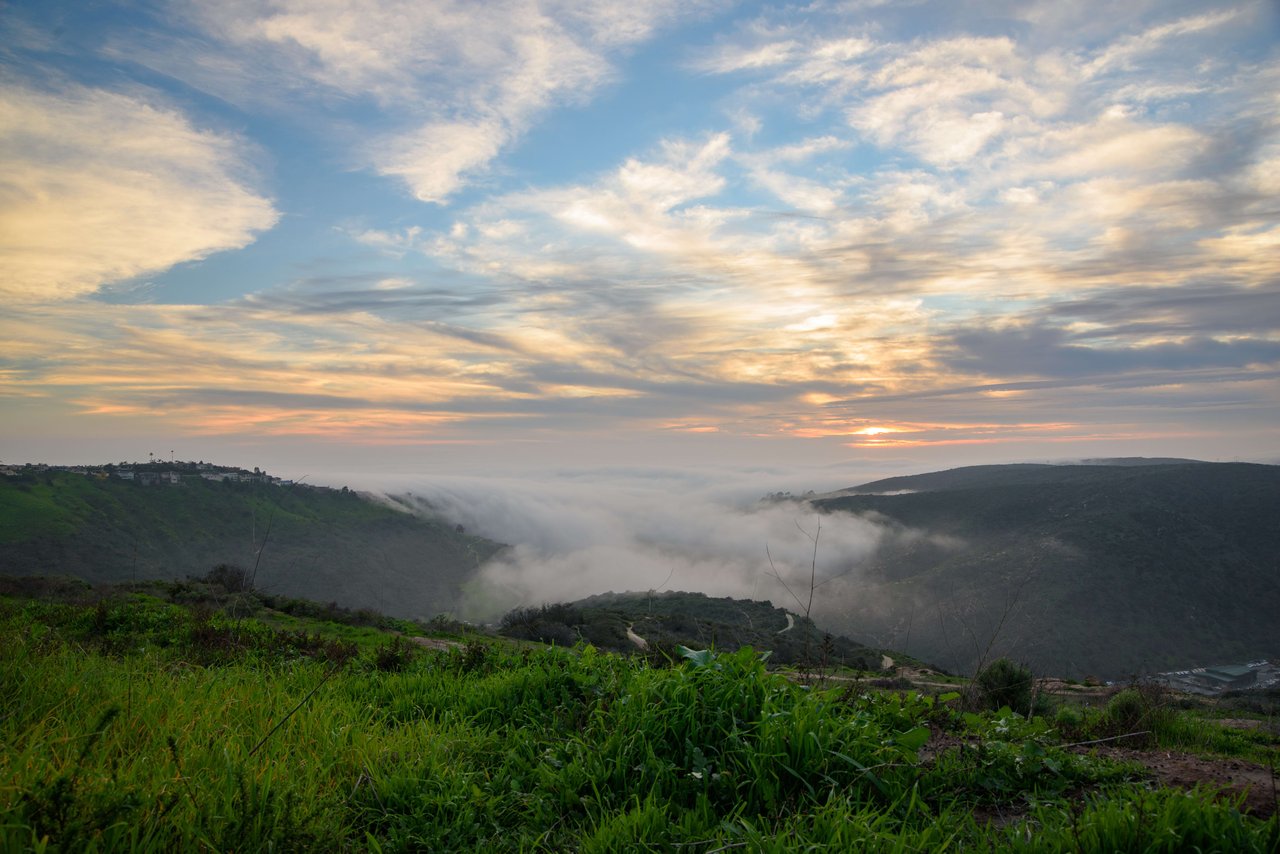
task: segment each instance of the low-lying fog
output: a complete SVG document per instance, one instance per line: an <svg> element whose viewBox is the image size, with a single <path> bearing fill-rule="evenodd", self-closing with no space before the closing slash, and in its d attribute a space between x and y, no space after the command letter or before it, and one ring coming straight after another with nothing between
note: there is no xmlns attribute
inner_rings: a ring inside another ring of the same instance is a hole
<svg viewBox="0 0 1280 854"><path fill-rule="evenodd" d="M798 500L761 500L778 492L830 491L867 480L855 473L833 476L830 470L810 473L757 471L621 469L555 472L524 476L448 476L384 479L376 488L395 502L441 516L475 533L513 546L484 566L467 592L463 616L489 621L512 607L571 600L606 591L685 590L720 596L764 599L802 614L808 604L811 570L818 585L839 578L844 588L887 532L877 524L845 514L820 517ZM815 612L825 588L818 586Z"/></svg>

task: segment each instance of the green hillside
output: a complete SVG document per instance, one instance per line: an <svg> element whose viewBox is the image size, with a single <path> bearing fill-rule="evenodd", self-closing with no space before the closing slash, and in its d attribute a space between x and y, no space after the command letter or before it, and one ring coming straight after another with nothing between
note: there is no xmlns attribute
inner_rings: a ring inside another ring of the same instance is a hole
<svg viewBox="0 0 1280 854"><path fill-rule="evenodd" d="M1226 729L1211 718L1129 690L1096 708L1040 703L1042 715L961 706L959 691L934 696L843 684L804 684L767 670L757 653L686 650L670 662L618 657L587 646L548 648L478 636L421 637L418 626L375 620L414 638L326 619L337 614L315 603L282 603L231 594L208 582L135 584L99 591L39 579L0 587L0 850L48 852L356 852L909 851L1070 852L1135 851L1274 852L1280 841L1273 792L1257 786L1277 760L1277 735L1263 727ZM1121 737L1123 754L1107 751Z"/></svg>
<svg viewBox="0 0 1280 854"><path fill-rule="evenodd" d="M95 478L65 471L39 471L0 479L0 573L11 575L72 575L95 583L202 575L219 563L257 569L255 586L275 593L337 602L350 607L371 607L400 616L427 617L453 610L462 585L473 570L501 546L458 531L452 525L404 513L350 491L303 486L207 481L199 477L184 477L180 485L142 485L113 478Z"/></svg>
<svg viewBox="0 0 1280 854"><path fill-rule="evenodd" d="M670 651L681 645L696 648L712 647L729 652L746 647L770 651L770 664L805 664L879 671L882 653L840 636L832 636L818 629L811 620L764 602L673 591L658 593L612 593L597 595L573 603L521 609L508 613L501 622L505 636L569 645L583 640L599 648L617 652L634 652L639 644L628 636L628 629L650 649Z"/></svg>
<svg viewBox="0 0 1280 854"><path fill-rule="evenodd" d="M814 502L823 511L872 515L897 532L858 575L859 587L845 590L839 608L823 612L824 624L965 671L989 651L1016 655L1043 672L1120 678L1134 674L1280 655L1275 616L1280 605L1280 467L1249 464L1171 463L1126 466L1050 465L982 466L872 482Z"/></svg>

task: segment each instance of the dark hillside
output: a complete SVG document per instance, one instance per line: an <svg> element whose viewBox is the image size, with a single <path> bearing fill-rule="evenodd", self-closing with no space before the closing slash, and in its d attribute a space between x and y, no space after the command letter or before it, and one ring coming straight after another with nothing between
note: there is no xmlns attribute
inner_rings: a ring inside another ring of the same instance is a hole
<svg viewBox="0 0 1280 854"><path fill-rule="evenodd" d="M843 598L850 604L832 618L836 627L855 636L872 627L879 642L902 645L910 625L909 652L963 670L995 639L995 649L1016 653L1044 671L1072 675L1090 673L1117 678L1130 674L1256 658L1280 653L1280 639L1274 631L1280 603L1280 466L1191 463L1142 466L982 466L864 484L849 493L907 492L900 494L848 494L813 502L826 511L877 515L892 526L927 534L901 537L881 551L862 576L867 585Z"/></svg>
<svg viewBox="0 0 1280 854"><path fill-rule="evenodd" d="M455 608L461 583L500 545L459 532L444 522L414 517L349 491L293 485L217 482L188 477L179 485L145 486L112 478L100 479L69 472L47 471L0 479L0 572L11 575L73 575L96 583L202 575L217 564L228 563L252 569L261 548L257 587L281 594L337 602L349 607L372 607L398 616L429 617Z"/></svg>
<svg viewBox="0 0 1280 854"><path fill-rule="evenodd" d="M673 591L657 593L606 593L567 604L515 610L504 617L502 623L504 635L569 646L582 639L599 648L620 652L635 652L638 644L627 636L628 627L651 648L671 650L677 645L732 651L748 646L760 651L770 651L770 664L805 664L880 670L881 652L841 637L826 634L805 617L793 615L766 602Z"/></svg>

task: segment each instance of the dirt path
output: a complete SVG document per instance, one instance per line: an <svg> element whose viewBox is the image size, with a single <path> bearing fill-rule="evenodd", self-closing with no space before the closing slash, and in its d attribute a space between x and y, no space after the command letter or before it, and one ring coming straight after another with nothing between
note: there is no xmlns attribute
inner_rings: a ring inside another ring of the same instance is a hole
<svg viewBox="0 0 1280 854"><path fill-rule="evenodd" d="M794 628L795 622L793 615L789 612L784 612L787 620L787 626L774 634L781 634L791 630Z"/></svg>
<svg viewBox="0 0 1280 854"><path fill-rule="evenodd" d="M648 648L647 640L633 632L633 624L628 624L626 631L626 635L629 641L640 649L644 650Z"/></svg>
<svg viewBox="0 0 1280 854"><path fill-rule="evenodd" d="M1225 796L1234 798L1244 795L1243 810L1262 818L1270 817L1277 812L1277 784L1270 769L1239 759L1214 759L1161 750L1150 751L1106 746L1074 748L1073 752L1084 754L1094 751L1098 755L1122 761L1137 762L1147 768L1159 783L1166 786L1187 789L1201 784L1222 789Z"/></svg>
<svg viewBox="0 0 1280 854"><path fill-rule="evenodd" d="M446 650L462 646L461 642L455 641L415 636L404 636L406 640L428 649L437 650Z"/></svg>

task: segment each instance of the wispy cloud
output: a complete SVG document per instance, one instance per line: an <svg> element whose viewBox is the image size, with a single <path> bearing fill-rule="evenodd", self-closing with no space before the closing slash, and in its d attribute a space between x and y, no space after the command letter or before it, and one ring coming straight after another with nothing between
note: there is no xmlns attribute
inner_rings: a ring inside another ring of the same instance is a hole
<svg viewBox="0 0 1280 854"><path fill-rule="evenodd" d="M346 135L353 138L352 161L400 181L421 201L443 203L480 175L548 109L582 103L617 75L611 59L653 36L662 27L720 4L663 1L639 4L613 0L584 7L577 3L516 0L490 3L333 0L322 4L291 0L273 2L179 3L180 17L202 35L137 46L130 41L114 42L114 53L132 53L151 66L237 102L290 108L290 100L323 106L336 99L374 105L376 131L350 129Z"/></svg>
<svg viewBox="0 0 1280 854"><path fill-rule="evenodd" d="M711 6L682 4L299 2L148 5L148 29L113 31L95 56L182 81L185 113L133 90L19 85L5 92L5 212L16 229L4 285L27 300L72 296L249 242L277 216L245 168L246 144L189 118L214 95L264 137L299 133L350 168L392 178L410 193L383 211L370 198L390 183L361 176L333 192L333 205L354 203L323 226L336 248L358 254L322 271L281 261L248 293L212 306L31 305L7 318L0 393L49 395L73 410L161 417L193 431L446 442L639 431L801 439L870 447L1212 433L1205 413L1223 413L1259 432L1273 415L1280 328L1271 296L1280 280L1280 66L1265 39L1267 4L1096 4L936 2L774 4L662 57L661 82L718 99L673 121L651 106L644 133L593 149L589 171L566 159L546 174L507 159L540 123L600 105L612 85L623 91L647 42ZM298 168L310 193L328 176Z"/></svg>
<svg viewBox="0 0 1280 854"><path fill-rule="evenodd" d="M9 78L0 90L0 269L0 296L10 300L60 299L90 293L104 285L152 273L220 251L243 247L278 220L272 204L255 185L246 144L233 136L199 128L178 110L142 96L73 85L40 87Z"/></svg>

